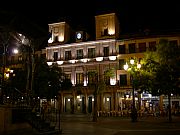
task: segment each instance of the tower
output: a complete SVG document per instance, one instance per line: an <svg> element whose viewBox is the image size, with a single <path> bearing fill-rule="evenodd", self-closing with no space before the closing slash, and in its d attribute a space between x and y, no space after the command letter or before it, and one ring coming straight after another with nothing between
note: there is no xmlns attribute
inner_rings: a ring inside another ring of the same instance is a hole
<svg viewBox="0 0 180 135"><path fill-rule="evenodd" d="M96 34L96 40L103 39L107 39L118 38L119 36L119 22L117 17L115 13L109 13L111 14L107 14L99 15L95 16L95 20Z"/></svg>
<svg viewBox="0 0 180 135"><path fill-rule="evenodd" d="M48 41L49 45L52 44L54 45L61 44L67 43L70 39L70 26L65 22L60 22L56 23L48 24L49 26L49 31L51 34L51 36L49 40Z"/></svg>

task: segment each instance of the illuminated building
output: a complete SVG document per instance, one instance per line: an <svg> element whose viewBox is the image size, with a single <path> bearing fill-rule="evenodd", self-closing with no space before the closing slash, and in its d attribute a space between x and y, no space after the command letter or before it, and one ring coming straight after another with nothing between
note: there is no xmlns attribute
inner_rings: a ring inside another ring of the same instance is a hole
<svg viewBox="0 0 180 135"><path fill-rule="evenodd" d="M99 75L103 75L106 70L113 68L115 76L104 80L106 83L108 88L101 93L98 97L98 110L101 111L111 112L112 111L118 111L121 109L125 109L130 108L132 99L132 95L131 91L132 87L130 81L130 77L127 73L123 68L126 59L128 58L135 57L139 59L143 58L143 53L148 50L155 51L156 47L155 47L161 38L165 38L174 43L179 44L180 42L180 36L176 34L153 34L148 31L146 31L140 34L135 34L121 35L119 21L115 13L100 15L95 16L95 38L93 41L89 36L86 31L79 30L74 32L74 36L75 38L74 42L70 42L71 37L69 37L72 30L70 25L66 22L60 22L49 24L49 31L52 35L48 42L48 47L45 48L46 52L46 58L49 64L56 63L61 67L68 78L70 78L73 85L73 91L61 91L62 105L62 112L70 112L72 109L72 105L75 112L91 112L93 109L93 101L94 103L93 91L88 88L88 80L87 73L90 71L97 71ZM151 110L157 103L162 102L162 98L154 97L150 94L144 93L140 95L141 96L136 95L136 106L138 103L142 106L148 106Z"/></svg>

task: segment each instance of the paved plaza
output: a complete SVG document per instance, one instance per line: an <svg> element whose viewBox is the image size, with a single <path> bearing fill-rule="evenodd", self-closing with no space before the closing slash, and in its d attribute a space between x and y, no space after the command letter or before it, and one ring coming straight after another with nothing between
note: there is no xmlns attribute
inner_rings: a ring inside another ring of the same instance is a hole
<svg viewBox="0 0 180 135"><path fill-rule="evenodd" d="M100 117L98 118L98 122L92 122L91 117L88 115L76 114L71 114L67 115L63 114L61 117L61 121L60 126L62 130L62 135L123 135L173 135L180 135L180 117L174 117L173 115L173 122L169 123L167 118L165 117L147 117L139 118L138 121L133 123L130 118L122 117ZM40 134L33 129L29 126L25 126L24 128L20 128L19 130L8 132L7 135L36 135ZM57 130L59 126L57 122ZM45 133L47 134L51 134L50 131L49 133Z"/></svg>

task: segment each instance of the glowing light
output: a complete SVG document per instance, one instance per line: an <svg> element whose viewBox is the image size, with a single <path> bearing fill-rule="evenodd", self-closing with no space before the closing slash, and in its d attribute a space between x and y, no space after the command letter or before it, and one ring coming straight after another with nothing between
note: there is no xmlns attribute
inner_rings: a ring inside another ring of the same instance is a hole
<svg viewBox="0 0 180 135"><path fill-rule="evenodd" d="M70 101L70 99L67 100Z"/></svg>
<svg viewBox="0 0 180 135"><path fill-rule="evenodd" d="M84 86L87 86L87 81L84 81Z"/></svg>
<svg viewBox="0 0 180 135"><path fill-rule="evenodd" d="M52 43L53 42L53 38L50 38L48 41L48 43Z"/></svg>
<svg viewBox="0 0 180 135"><path fill-rule="evenodd" d="M6 78L9 78L9 73L5 73Z"/></svg>
<svg viewBox="0 0 180 135"><path fill-rule="evenodd" d="M18 49L13 49L13 53L16 54L18 54Z"/></svg>
<svg viewBox="0 0 180 135"><path fill-rule="evenodd" d="M133 66L134 62L134 59L131 59L130 61L130 65L131 63Z"/></svg>
<svg viewBox="0 0 180 135"><path fill-rule="evenodd" d="M85 63L89 61L89 59L85 58L87 59L81 59L81 61Z"/></svg>
<svg viewBox="0 0 180 135"><path fill-rule="evenodd" d="M109 56L109 60L116 60L116 56Z"/></svg>
<svg viewBox="0 0 180 135"><path fill-rule="evenodd" d="M124 69L127 70L128 68L128 66L127 62L124 66Z"/></svg>
<svg viewBox="0 0 180 135"><path fill-rule="evenodd" d="M137 64L137 68L140 69L141 68L141 64Z"/></svg>
<svg viewBox="0 0 180 135"><path fill-rule="evenodd" d="M106 97L106 101L109 101L111 99L107 98Z"/></svg>
<svg viewBox="0 0 180 135"><path fill-rule="evenodd" d="M76 43L66 44L55 46L50 46L45 48L48 49L56 49L60 47L68 47L66 46L71 47L77 46L76 47L78 46L91 45L102 43L111 43L116 41L113 39L108 39L106 40L100 40L94 41L84 42Z"/></svg>
<svg viewBox="0 0 180 135"><path fill-rule="evenodd" d="M74 64L77 60L69 60L70 63Z"/></svg>
<svg viewBox="0 0 180 135"><path fill-rule="evenodd" d="M58 66L59 65L62 65L63 63L63 61L57 61Z"/></svg>
<svg viewBox="0 0 180 135"><path fill-rule="evenodd" d="M116 79L114 78L110 78L110 85L115 85L116 83Z"/></svg>
<svg viewBox="0 0 180 135"><path fill-rule="evenodd" d="M115 31L113 29L109 29L108 34L110 35L114 35L115 33Z"/></svg>
<svg viewBox="0 0 180 135"><path fill-rule="evenodd" d="M10 72L11 73L13 73L15 71L11 69Z"/></svg>
<svg viewBox="0 0 180 135"><path fill-rule="evenodd" d="M51 66L53 63L54 62L47 62L48 66Z"/></svg>
<svg viewBox="0 0 180 135"><path fill-rule="evenodd" d="M64 40L64 36L59 36L58 39L59 42L63 42Z"/></svg>
<svg viewBox="0 0 180 135"><path fill-rule="evenodd" d="M103 57L98 57L97 56L96 61L103 61Z"/></svg>

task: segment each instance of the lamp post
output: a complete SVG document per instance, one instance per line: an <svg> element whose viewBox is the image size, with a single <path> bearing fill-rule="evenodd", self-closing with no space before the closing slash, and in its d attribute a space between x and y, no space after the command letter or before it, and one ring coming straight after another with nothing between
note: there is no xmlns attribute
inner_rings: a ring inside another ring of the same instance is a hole
<svg viewBox="0 0 180 135"><path fill-rule="evenodd" d="M132 122L136 122L137 120L137 110L135 104L135 83L134 85L135 80L134 76L137 71L141 68L141 64L140 64L134 61L136 60L132 59L129 61L129 64L126 63L124 66L124 68L127 72L128 70L132 76L131 80L132 78L132 103L131 114L131 118Z"/></svg>

